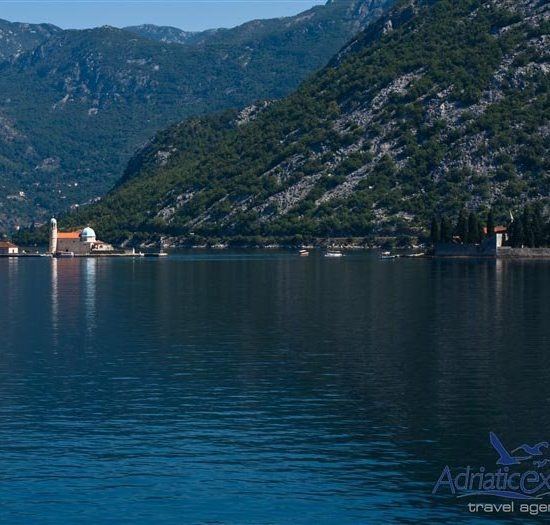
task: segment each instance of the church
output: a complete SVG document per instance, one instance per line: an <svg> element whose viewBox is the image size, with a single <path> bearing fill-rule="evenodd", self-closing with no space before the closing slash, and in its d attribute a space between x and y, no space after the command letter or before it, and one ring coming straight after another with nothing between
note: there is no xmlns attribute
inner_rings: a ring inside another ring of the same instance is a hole
<svg viewBox="0 0 550 525"><path fill-rule="evenodd" d="M92 255L113 252L114 250L113 245L97 240L95 231L89 227L80 230L69 232L59 232L57 226L56 218L52 218L50 222L50 235L49 252L52 254L64 253L78 255Z"/></svg>

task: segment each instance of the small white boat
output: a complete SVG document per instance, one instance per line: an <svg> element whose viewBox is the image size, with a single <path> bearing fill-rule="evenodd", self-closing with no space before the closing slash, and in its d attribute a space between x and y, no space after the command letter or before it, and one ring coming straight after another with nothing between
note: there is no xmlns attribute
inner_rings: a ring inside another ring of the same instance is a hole
<svg viewBox="0 0 550 525"><path fill-rule="evenodd" d="M398 257L398 255L392 254L388 251L385 251L381 253L380 258L383 259L393 259Z"/></svg>
<svg viewBox="0 0 550 525"><path fill-rule="evenodd" d="M60 258L72 258L75 256L74 252L57 252L55 255L55 257Z"/></svg>
<svg viewBox="0 0 550 525"><path fill-rule="evenodd" d="M309 251L305 249L301 249L303 250L299 250L299 255L302 256L309 256Z"/></svg>
<svg viewBox="0 0 550 525"><path fill-rule="evenodd" d="M323 255L326 257L336 258L337 257L343 257L343 253L341 251L333 250L329 250Z"/></svg>

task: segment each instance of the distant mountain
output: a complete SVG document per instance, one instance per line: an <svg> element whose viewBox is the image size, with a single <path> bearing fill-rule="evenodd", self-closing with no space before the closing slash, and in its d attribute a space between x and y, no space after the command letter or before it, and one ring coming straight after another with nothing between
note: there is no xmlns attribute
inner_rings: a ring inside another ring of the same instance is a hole
<svg viewBox="0 0 550 525"><path fill-rule="evenodd" d="M394 0L335 0L324 6L320 6L293 17L251 22L233 29L201 33L194 43L179 45L158 41L162 33L168 39L166 28L140 30L147 38L128 31L109 27L78 31L57 31L34 49L0 63L0 229L45 219L50 214L101 196L118 179L133 151L156 131L185 117L230 107L241 107L258 99L283 97L313 71L326 64L330 57L361 28L377 17Z"/></svg>
<svg viewBox="0 0 550 525"><path fill-rule="evenodd" d="M129 26L122 29L133 33L145 38L165 43L186 44L204 43L217 29L195 32L185 31L178 28L167 26L158 26L150 24L135 26Z"/></svg>
<svg viewBox="0 0 550 525"><path fill-rule="evenodd" d="M82 208L64 219L64 224L92 224L109 239L142 241L163 235L196 242L205 237L232 239L259 236L318 236L419 234L433 213L456 214L463 206L480 211L493 204L503 217L514 207L532 201L550 202L550 160L548 155L550 111L548 23L549 5L542 0L404 0L387 16L365 30L339 52L330 64L283 101L255 104L242 111L230 111L211 117L193 118L160 133L132 159L119 186L96 205Z"/></svg>
<svg viewBox="0 0 550 525"><path fill-rule="evenodd" d="M35 48L49 38L62 32L62 29L50 24L37 24L15 23L0 19L0 61L4 60Z"/></svg>

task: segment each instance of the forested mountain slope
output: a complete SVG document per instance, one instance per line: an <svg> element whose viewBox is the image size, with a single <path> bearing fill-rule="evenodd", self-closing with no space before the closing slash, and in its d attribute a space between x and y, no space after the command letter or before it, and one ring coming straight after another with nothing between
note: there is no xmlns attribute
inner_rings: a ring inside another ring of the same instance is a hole
<svg viewBox="0 0 550 525"><path fill-rule="evenodd" d="M230 107L241 107L260 98L277 98L287 94L312 72L324 65L337 50L393 0L337 0L293 17L251 22L233 29L199 33L201 37L183 45L163 42L153 38L150 27L141 31L147 38L128 31L109 27L75 31L60 31L40 41L36 48L0 62L0 229L43 219L51 214L102 195L119 177L134 150L158 130L185 117Z"/></svg>
<svg viewBox="0 0 550 525"><path fill-rule="evenodd" d="M547 201L550 191L548 145L549 119L548 4L539 0L443 0L433 1L405 0L389 16L360 34L322 70L286 99L208 118L193 118L164 131L133 158L119 187L94 206L86 207L66 219L73 224L91 224L111 239L144 238L155 234L181 237L218 236L317 236L415 233L425 226L432 213L456 213L463 205L475 210L494 204L501 213L528 201Z"/></svg>

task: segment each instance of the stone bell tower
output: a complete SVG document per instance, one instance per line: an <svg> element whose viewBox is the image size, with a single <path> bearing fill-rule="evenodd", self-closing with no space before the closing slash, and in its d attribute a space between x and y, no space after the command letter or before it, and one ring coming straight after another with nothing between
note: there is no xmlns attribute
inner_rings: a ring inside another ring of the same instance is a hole
<svg viewBox="0 0 550 525"><path fill-rule="evenodd" d="M49 252L54 255L57 251L57 243L58 237L57 222L55 218L52 218L50 222L50 231Z"/></svg>

